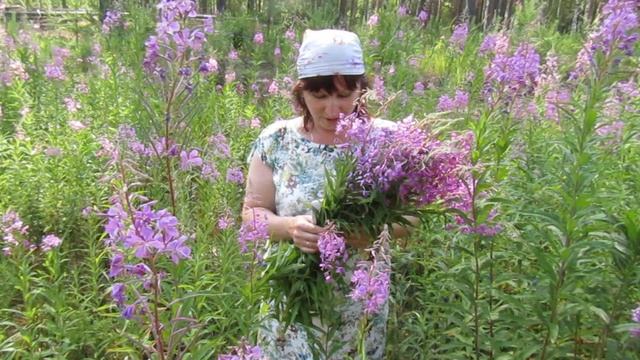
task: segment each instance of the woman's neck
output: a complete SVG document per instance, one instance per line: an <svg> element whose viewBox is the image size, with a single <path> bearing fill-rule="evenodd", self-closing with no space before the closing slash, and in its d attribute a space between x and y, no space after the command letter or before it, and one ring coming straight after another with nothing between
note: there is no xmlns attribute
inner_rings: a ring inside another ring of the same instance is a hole
<svg viewBox="0 0 640 360"><path fill-rule="evenodd" d="M341 137L337 135L335 131L330 131L314 126L313 123L308 126L309 131L304 128L302 118L298 125L298 130L302 136L311 141L318 144L329 145L334 145L338 143Z"/></svg>

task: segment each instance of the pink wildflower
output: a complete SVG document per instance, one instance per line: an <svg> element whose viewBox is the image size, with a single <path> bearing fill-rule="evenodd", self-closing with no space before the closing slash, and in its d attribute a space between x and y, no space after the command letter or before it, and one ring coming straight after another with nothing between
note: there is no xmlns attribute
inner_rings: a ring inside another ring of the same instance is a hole
<svg viewBox="0 0 640 360"><path fill-rule="evenodd" d="M86 128L86 124L85 126L82 122L76 120L72 120L68 122L69 127L73 130L75 131L79 131Z"/></svg>
<svg viewBox="0 0 640 360"><path fill-rule="evenodd" d="M423 26L425 25L428 19L428 13L425 9L421 9L417 17Z"/></svg>
<svg viewBox="0 0 640 360"><path fill-rule="evenodd" d="M370 27L374 27L378 24L379 20L379 16L376 14L374 14L368 19L367 24Z"/></svg>
<svg viewBox="0 0 640 360"><path fill-rule="evenodd" d="M57 247L61 244L62 240L58 237L54 235L50 234L49 234L42 239L41 246L41 250L45 252L47 252Z"/></svg>
<svg viewBox="0 0 640 360"><path fill-rule="evenodd" d="M258 45L262 45L264 42L264 36L262 32L257 32L254 34L253 41L254 43Z"/></svg>
<svg viewBox="0 0 640 360"><path fill-rule="evenodd" d="M332 280L332 274L345 274L344 265L348 258L348 254L346 250L346 244L344 236L340 233L336 231L335 226L331 225L329 229L320 234L320 237L318 241L318 246L321 260L320 267L324 272L326 281L328 282Z"/></svg>

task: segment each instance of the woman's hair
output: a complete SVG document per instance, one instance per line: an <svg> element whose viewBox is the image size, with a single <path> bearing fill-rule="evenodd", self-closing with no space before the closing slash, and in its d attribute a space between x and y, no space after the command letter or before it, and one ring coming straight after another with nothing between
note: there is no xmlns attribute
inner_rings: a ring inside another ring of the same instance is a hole
<svg viewBox="0 0 640 360"><path fill-rule="evenodd" d="M356 90L359 86L362 92L356 103L357 110L366 114L366 106L363 100L363 96L369 87L369 82L365 75L338 75L320 76L300 79L294 84L292 92L295 107L302 113L304 130L309 131L308 125L313 124L313 119L304 101L303 92L305 90L313 92L324 90L330 95L337 91L337 86L342 87L352 91Z"/></svg>

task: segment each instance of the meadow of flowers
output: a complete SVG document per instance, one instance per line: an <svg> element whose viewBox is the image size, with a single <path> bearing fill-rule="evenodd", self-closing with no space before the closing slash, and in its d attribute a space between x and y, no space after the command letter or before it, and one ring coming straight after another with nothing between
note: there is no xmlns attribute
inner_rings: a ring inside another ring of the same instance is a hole
<svg viewBox="0 0 640 360"><path fill-rule="evenodd" d="M304 29L331 27L331 10L305 14L293 11L276 19L198 14L192 0L164 0L146 7L127 1L98 18L44 31L26 23L7 21L0 33L0 355L1 359L262 359L260 348L255 346L264 300L271 296L275 284L309 277L309 273L278 277L299 265L295 248L276 254L263 252L269 236L261 223L240 224L248 150L262 128L276 120L294 117L289 93L295 79L295 59ZM352 30L361 36L372 87L367 99L370 114L402 124L385 154L368 152L354 164L359 193L371 188L395 188L402 199L422 206L419 224L408 238L393 240L383 230L370 250L381 267L359 266L354 275L351 297L364 303L368 315L389 298L390 306L386 350L388 359L634 359L640 354L640 1L609 0L599 9L597 21L573 33L560 33L540 15L541 2L524 1L509 21L483 32L472 22L431 17L427 10L389 3ZM328 232L323 240L321 279L339 276L344 244L338 232ZM376 168L382 156L396 167ZM414 165L427 155L430 166Z"/></svg>

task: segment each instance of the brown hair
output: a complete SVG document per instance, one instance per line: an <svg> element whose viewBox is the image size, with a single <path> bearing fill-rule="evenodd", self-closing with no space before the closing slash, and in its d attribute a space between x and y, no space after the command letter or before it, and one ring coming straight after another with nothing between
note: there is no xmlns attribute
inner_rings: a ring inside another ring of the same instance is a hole
<svg viewBox="0 0 640 360"><path fill-rule="evenodd" d="M303 92L305 90L313 92L324 90L331 95L340 87L346 88L352 92L359 86L362 92L357 101L356 110L366 114L366 106L363 100L363 96L369 87L369 82L365 75L337 75L322 76L300 79L293 85L292 93L295 107L303 115L303 125L305 130L309 131L308 125L313 124L313 119L304 101Z"/></svg>

